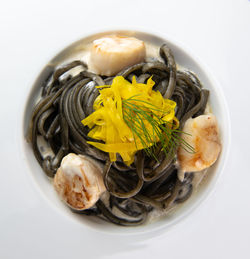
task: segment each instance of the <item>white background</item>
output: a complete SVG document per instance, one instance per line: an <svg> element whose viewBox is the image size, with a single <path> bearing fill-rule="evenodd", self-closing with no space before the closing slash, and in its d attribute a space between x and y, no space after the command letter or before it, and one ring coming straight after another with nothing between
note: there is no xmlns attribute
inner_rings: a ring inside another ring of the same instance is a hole
<svg viewBox="0 0 250 259"><path fill-rule="evenodd" d="M90 1L54 1L50 0L36 1L2 1L0 5L0 116L1 121L0 148L0 258L119 258L244 258L250 258L250 173L249 166L250 156L249 151L250 113L250 0L198 1L193 0L163 1L158 0ZM101 234L93 231L86 231L77 224L70 222L49 206L36 189L29 175L22 167L19 143L23 102L29 89L42 68L59 50L86 35L107 29L131 29L129 28L164 34L181 42L194 52L210 69L222 86L229 108L232 126L232 143L228 161L216 187L207 200L189 217L167 232L156 235L148 235L125 237Z"/></svg>

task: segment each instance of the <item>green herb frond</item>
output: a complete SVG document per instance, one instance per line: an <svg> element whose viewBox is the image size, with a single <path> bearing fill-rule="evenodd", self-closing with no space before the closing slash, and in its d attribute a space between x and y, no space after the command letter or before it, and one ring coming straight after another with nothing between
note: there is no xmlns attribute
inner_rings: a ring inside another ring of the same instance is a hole
<svg viewBox="0 0 250 259"><path fill-rule="evenodd" d="M131 130L135 140L135 144L137 148L136 135L142 144L147 155L152 157L157 160L155 153L157 145L157 142L160 142L162 149L167 156L172 155L178 146L182 146L187 152L191 153L195 152L194 148L182 138L180 136L181 133L191 135L180 130L172 128L173 124L169 122L163 121L162 117L164 117L164 112L153 104L149 102L135 98L133 98L137 96L134 96L122 101L123 109L123 118L125 122ZM153 131L148 130L144 122L144 120L148 122L152 130ZM157 112L162 113L161 117L155 113Z"/></svg>

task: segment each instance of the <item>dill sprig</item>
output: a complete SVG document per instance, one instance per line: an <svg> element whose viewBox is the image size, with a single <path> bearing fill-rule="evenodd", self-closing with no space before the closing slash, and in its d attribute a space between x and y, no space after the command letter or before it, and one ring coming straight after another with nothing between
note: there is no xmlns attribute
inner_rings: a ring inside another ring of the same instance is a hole
<svg viewBox="0 0 250 259"><path fill-rule="evenodd" d="M123 118L125 122L131 130L134 138L136 147L137 147L136 139L138 138L143 146L145 151L148 156L152 157L157 160L155 153L157 145L160 142L162 149L166 155L166 156L174 154L174 149L175 151L178 146L182 146L187 152L191 153L195 152L194 148L182 138L180 136L181 133L188 134L181 131L173 128L173 123L167 122L162 119L167 113L161 110L156 106L149 102L135 98L137 96L133 96L125 100L122 100L123 112ZM161 114L161 116L158 115L157 112ZM151 129L147 128L150 127Z"/></svg>

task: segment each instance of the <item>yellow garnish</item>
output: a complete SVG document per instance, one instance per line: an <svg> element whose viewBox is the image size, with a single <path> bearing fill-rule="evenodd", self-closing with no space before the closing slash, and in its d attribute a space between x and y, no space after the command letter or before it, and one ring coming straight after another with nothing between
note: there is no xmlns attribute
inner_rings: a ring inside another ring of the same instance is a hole
<svg viewBox="0 0 250 259"><path fill-rule="evenodd" d="M116 161L116 156L118 152L126 164L131 164L134 160L134 155L136 151L143 149L147 149L159 141L167 143L171 137L171 130L178 128L179 122L175 115L176 102L168 99L164 99L160 92L152 90L155 83L150 77L147 81L147 84L137 83L134 76L132 83L126 80L121 75L114 78L111 86L107 85L97 87L101 89L100 94L96 99L93 107L95 111L82 121L83 125L87 126L91 129L88 136L97 140L103 141L104 143L88 141L88 143L105 152L108 152L111 161Z"/></svg>

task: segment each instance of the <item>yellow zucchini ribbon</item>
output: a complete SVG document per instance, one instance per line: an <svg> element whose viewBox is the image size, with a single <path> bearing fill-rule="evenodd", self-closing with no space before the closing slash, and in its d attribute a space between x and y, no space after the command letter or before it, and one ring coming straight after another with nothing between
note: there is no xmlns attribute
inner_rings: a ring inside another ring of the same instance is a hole
<svg viewBox="0 0 250 259"><path fill-rule="evenodd" d="M88 126L91 130L87 135L93 139L102 141L103 143L91 141L86 142L105 152L108 152L111 161L116 161L116 156L118 152L126 164L129 165L134 161L134 155L136 151L152 146L155 143L159 141L159 138L155 137L150 141L143 135L139 137L135 135L124 119L125 114L127 114L126 107L123 103L127 102L134 107L140 107L152 116L152 118L160 118L161 124L169 122L177 128L179 124L178 120L175 116L175 111L176 103L173 101L168 99L164 99L160 92L152 89L155 84L151 77L148 79L146 84L137 83L135 77L133 78L132 83L126 80L122 76L118 76L113 79L112 85L98 86L100 94L96 99L93 106L94 112L90 115L82 120L83 125ZM155 130L145 118L142 118L144 130L146 129L148 134L154 136ZM133 123L138 127L138 120ZM138 130L143 133L143 129ZM129 118L133 121L133 118Z"/></svg>

